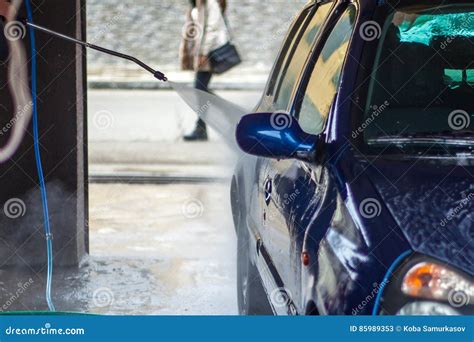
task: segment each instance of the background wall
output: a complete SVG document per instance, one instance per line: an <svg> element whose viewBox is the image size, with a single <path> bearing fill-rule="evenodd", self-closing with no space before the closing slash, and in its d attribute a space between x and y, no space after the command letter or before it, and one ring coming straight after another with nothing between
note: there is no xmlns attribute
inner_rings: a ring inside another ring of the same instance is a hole
<svg viewBox="0 0 474 342"><path fill-rule="evenodd" d="M88 8L88 40L110 48L134 54L138 56L148 63L158 66L164 70L171 71L179 69L178 58L178 49L188 1L183 0L87 0ZM229 20L234 32L237 44L245 61L239 70L246 72L268 72L272 65L281 43L294 16L307 0L229 0L228 11ZM91 51L88 59L89 73L94 74L104 72L110 66L120 66L133 72L134 67L127 62L105 56Z"/></svg>

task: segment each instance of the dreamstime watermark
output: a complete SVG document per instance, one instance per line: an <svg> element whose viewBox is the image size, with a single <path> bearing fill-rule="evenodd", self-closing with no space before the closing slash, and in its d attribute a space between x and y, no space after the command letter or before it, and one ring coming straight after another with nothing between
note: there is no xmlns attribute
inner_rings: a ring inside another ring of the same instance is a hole
<svg viewBox="0 0 474 342"><path fill-rule="evenodd" d="M26 213L26 207L25 202L18 198L11 198L4 204L3 209L5 216L11 219L16 219L20 217L23 217Z"/></svg>
<svg viewBox="0 0 474 342"><path fill-rule="evenodd" d="M382 208L380 203L377 199L371 198L367 198L362 201L359 206L359 212L363 218L371 219L377 217L381 214Z"/></svg>
<svg viewBox="0 0 474 342"><path fill-rule="evenodd" d="M105 130L111 127L113 127L115 120L114 115L109 111L105 110L101 110L101 111L96 112L93 117L93 122L96 128L100 130Z"/></svg>
<svg viewBox="0 0 474 342"><path fill-rule="evenodd" d="M275 218L275 216L280 214L281 210L285 210L293 204L297 199L301 192L298 188L294 192L290 193L286 193L281 197L279 202L280 208L280 210L276 211L277 210L272 210L265 213L265 216L267 220L271 220Z"/></svg>
<svg viewBox="0 0 474 342"><path fill-rule="evenodd" d="M221 115L213 115L213 110L211 112L212 102L209 100L200 106L194 109L195 113L202 119L207 123L215 128L219 133L223 134L229 131L229 129L233 128L228 121L225 116Z"/></svg>
<svg viewBox="0 0 474 342"><path fill-rule="evenodd" d="M366 296L362 302L355 307L352 311L352 315L357 315L374 299L377 295L389 282L389 280L384 280L381 284L375 283L374 282L373 287L374 287L372 291Z"/></svg>
<svg viewBox="0 0 474 342"><path fill-rule="evenodd" d="M448 121L449 127L453 130L460 130L465 129L469 127L471 118L470 117L469 113L463 110L459 109L451 112L448 117Z"/></svg>
<svg viewBox="0 0 474 342"><path fill-rule="evenodd" d="M16 112L14 117L4 125L0 131L0 136L4 136L3 135L8 133L10 129L12 129L15 124L25 115L29 113L32 109L33 105L33 104L32 100L24 106L18 105Z"/></svg>
<svg viewBox="0 0 474 342"><path fill-rule="evenodd" d="M362 23L359 30L359 33L362 39L369 42L372 41L379 39L381 35L382 31L381 26L375 21L367 21L363 23Z"/></svg>
<svg viewBox="0 0 474 342"><path fill-rule="evenodd" d="M272 47L272 43L276 43L281 41L283 37L285 37L291 24L295 19L295 15L292 15L285 20L285 19L280 21L281 24L277 26L279 27L274 31L273 31L272 35L263 42L256 47L257 50L263 51L267 50Z"/></svg>
<svg viewBox="0 0 474 342"><path fill-rule="evenodd" d="M110 288L106 287L96 289L93 293L92 300L94 305L97 307L102 308L110 306L113 304L115 299L114 294Z"/></svg>
<svg viewBox="0 0 474 342"><path fill-rule="evenodd" d="M447 49L450 44L455 40L456 36L447 36L440 44L440 49L443 50Z"/></svg>
<svg viewBox="0 0 474 342"><path fill-rule="evenodd" d="M297 188L294 192L290 193L291 194L286 193L283 195L283 199L282 203L284 207L288 206L294 202L301 193Z"/></svg>
<svg viewBox="0 0 474 342"><path fill-rule="evenodd" d="M293 119L291 115L284 111L277 111L273 113L272 112L270 119L270 123L273 129L278 130L282 130L286 129L292 125Z"/></svg>
<svg viewBox="0 0 474 342"><path fill-rule="evenodd" d="M4 27L4 37L10 41L17 41L24 38L26 35L26 28L24 24L22 22L18 21L9 21Z"/></svg>
<svg viewBox="0 0 474 342"><path fill-rule="evenodd" d="M371 125L375 119L379 116L390 106L390 102L386 100L385 102L380 105L377 105L371 106L372 112L370 116L365 119L363 123L352 132L352 138L355 139L361 134L365 131L365 129Z"/></svg>
<svg viewBox="0 0 474 342"><path fill-rule="evenodd" d="M85 329L81 328L53 328L50 323L46 323L43 327L35 328L18 328L10 326L7 328L5 328L5 333L8 337L8 335L16 335L20 336L22 335L26 336L43 335L85 335Z"/></svg>
<svg viewBox="0 0 474 342"><path fill-rule="evenodd" d="M202 202L200 200L196 199L189 199L183 203L182 210L183 215L187 218L189 219L193 219L198 218L202 216L204 211L204 206Z"/></svg>
<svg viewBox="0 0 474 342"><path fill-rule="evenodd" d="M208 101L194 110L199 117L203 116L206 112L207 113L210 108L212 104L211 101L208 100Z"/></svg>
<svg viewBox="0 0 474 342"><path fill-rule="evenodd" d="M449 292L448 297L448 301L451 306L456 308L460 308L469 304L471 300L470 295L466 292L462 290L458 290L454 289Z"/></svg>
<svg viewBox="0 0 474 342"><path fill-rule="evenodd" d="M474 193L469 193L466 197L459 201L459 203L456 207L449 211L448 215L440 221L439 225L442 227L446 227L446 225L461 213L474 198Z"/></svg>
<svg viewBox="0 0 474 342"><path fill-rule="evenodd" d="M188 41L196 41L201 39L203 33L203 29L201 25L192 21L186 23L183 28L182 31L182 38Z"/></svg>
<svg viewBox="0 0 474 342"><path fill-rule="evenodd" d="M110 19L106 21L94 35L91 39L90 41L91 43L95 43L101 39L111 28L114 24L123 18L123 17L122 13L116 15Z"/></svg>
<svg viewBox="0 0 474 342"><path fill-rule="evenodd" d="M280 308L288 306L292 301L292 297L291 293L288 289L281 287L273 290L270 295L270 300L272 304L275 308Z"/></svg>
<svg viewBox="0 0 474 342"><path fill-rule="evenodd" d="M455 23L459 26L459 32L462 30L470 30L474 24L474 19L471 15L467 15L465 16L459 20ZM439 46L441 50L446 50L452 42L456 40L459 37L454 35L449 35L442 40L444 41L441 41Z"/></svg>
<svg viewBox="0 0 474 342"><path fill-rule="evenodd" d="M27 282L17 284L18 288L17 289L6 301L2 306L2 311L7 311L9 307L11 307L21 296L23 294L33 285L34 281L31 277Z"/></svg>

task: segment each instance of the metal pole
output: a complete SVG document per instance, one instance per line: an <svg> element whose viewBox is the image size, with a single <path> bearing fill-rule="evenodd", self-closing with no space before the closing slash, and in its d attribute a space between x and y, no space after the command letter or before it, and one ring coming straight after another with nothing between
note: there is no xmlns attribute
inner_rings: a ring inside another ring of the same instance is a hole
<svg viewBox="0 0 474 342"><path fill-rule="evenodd" d="M27 21L28 20L24 20L24 23L28 26L34 28L34 29L48 34L70 42L101 52L107 54L131 61L135 63L152 74L157 79L165 82L169 79L161 72L152 68L143 62L136 58L132 56L121 53L108 49L83 41L74 38L54 31L49 29Z"/></svg>

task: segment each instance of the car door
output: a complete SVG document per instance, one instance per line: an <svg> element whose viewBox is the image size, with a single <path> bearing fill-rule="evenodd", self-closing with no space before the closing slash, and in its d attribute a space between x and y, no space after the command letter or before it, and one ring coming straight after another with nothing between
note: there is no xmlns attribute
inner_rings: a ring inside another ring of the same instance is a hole
<svg viewBox="0 0 474 342"><path fill-rule="evenodd" d="M287 61L292 52L297 41L303 26L314 5L306 5L297 16L291 25L269 78L264 95L256 109L255 112L266 112L271 110L273 103L273 99L276 92L278 82L282 74ZM265 201L265 187L266 183L264 181L267 173L266 168L269 162L264 158L259 157L254 161L255 169L255 173L249 178L256 182L248 186L255 188L249 189L250 195L248 206L248 211L247 224L251 231L252 242L260 241L265 232L262 228L262 219L264 214L262 205ZM257 245L252 244L251 248Z"/></svg>
<svg viewBox="0 0 474 342"><path fill-rule="evenodd" d="M263 248L267 254L274 271L275 286L272 290L273 297L280 300L276 305L281 307L281 313L291 313L302 310L303 303L298 300L301 296L301 256L303 240L309 222L318 211L325 193L328 175L322 164L315 161L311 163L294 160L283 160L269 159L265 169L267 173L264 179L265 198L264 209L264 224L266 235ZM324 153L324 132L341 78L341 72L355 24L356 8L352 5L341 5L345 7L333 12L327 24L327 28L316 37L317 43L305 65L305 70L299 78L290 108L290 118L297 121L307 134L320 135L321 149L318 145L318 153Z"/></svg>
<svg viewBox="0 0 474 342"><path fill-rule="evenodd" d="M314 3L305 6L293 22L286 37L272 71L262 99L257 107L256 112L266 112L271 111L274 106L274 99L280 84L280 80L286 69L286 66L295 49L295 47L301 36L301 33L307 23L307 19L315 7ZM265 188L268 184L264 181L267 174L266 168L268 164L268 160L264 158L259 158L256 162L256 171L254 179L256 180L256 188L251 197L250 210L251 221L249 226L254 227L253 235L257 240L262 239L265 234L265 230L262 224L263 222L265 197L268 193L268 189Z"/></svg>
<svg viewBox="0 0 474 342"><path fill-rule="evenodd" d="M280 111L287 112L292 103L292 95L295 90L307 59L310 55L315 41L329 14L334 7L334 2L330 1L323 4L311 4L306 6L295 21L289 32L273 70L265 95L257 111L262 112L276 112ZM262 208L258 236L258 252L257 264L262 279L267 290L280 289L280 282L275 275L277 275L264 247L266 241L270 241L271 237L266 226L268 201L270 200L272 191L272 183L268 176L269 159L262 158L259 167L259 207ZM274 292L273 297L281 294Z"/></svg>

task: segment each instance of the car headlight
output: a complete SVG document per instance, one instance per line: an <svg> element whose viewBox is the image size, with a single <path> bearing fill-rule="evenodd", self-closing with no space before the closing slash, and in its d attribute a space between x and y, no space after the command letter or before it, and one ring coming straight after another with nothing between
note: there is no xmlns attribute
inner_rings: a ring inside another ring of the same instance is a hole
<svg viewBox="0 0 474 342"><path fill-rule="evenodd" d="M459 312L447 305L436 302L424 301L418 301L407 304L400 309L397 313L397 315L418 316L433 315L437 316L444 315L448 316L459 315Z"/></svg>
<svg viewBox="0 0 474 342"><path fill-rule="evenodd" d="M447 267L431 262L420 262L410 268L404 277L401 288L402 292L409 296L424 299L443 301L449 303L450 307L457 308L474 304L474 283L465 277Z"/></svg>
<svg viewBox="0 0 474 342"><path fill-rule="evenodd" d="M374 308L382 315L474 315L474 278L468 274L442 263L437 260L421 254L412 254L393 272L381 294L380 309Z"/></svg>

